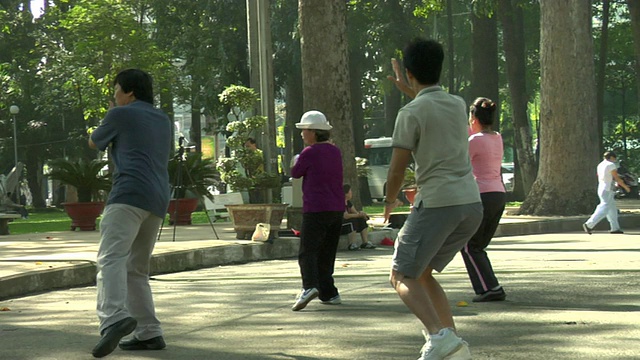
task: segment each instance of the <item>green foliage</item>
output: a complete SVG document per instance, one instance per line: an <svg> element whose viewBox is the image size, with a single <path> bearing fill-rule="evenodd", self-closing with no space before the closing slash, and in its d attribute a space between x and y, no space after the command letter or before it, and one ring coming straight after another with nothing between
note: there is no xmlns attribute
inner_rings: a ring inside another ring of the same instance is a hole
<svg viewBox="0 0 640 360"><path fill-rule="evenodd" d="M260 150L255 151L246 148L245 144L252 134L262 129L266 122L267 118L263 116L247 116L251 111L259 98L254 90L243 86L231 85L224 90L219 96L220 102L231 108L232 117L237 120L228 123L226 131L233 134L227 140L227 145L233 152L233 156L229 158L220 158L216 166L220 172L222 181L226 183L235 191L277 188L280 184L280 177L274 173L266 173L263 169L264 158Z"/></svg>
<svg viewBox="0 0 640 360"><path fill-rule="evenodd" d="M412 166L410 166L405 169L405 173L403 185L403 188L407 188L416 187L415 171L414 170Z"/></svg>
<svg viewBox="0 0 640 360"><path fill-rule="evenodd" d="M182 162L180 160L180 154L170 160L168 166L170 183L175 186L175 191L174 198L183 198L187 197L189 192L208 197L213 200L213 195L209 192L208 187L218 185L220 179L220 175L215 166L215 161L211 158L202 158L202 153L187 153ZM180 176L180 182L177 181Z"/></svg>
<svg viewBox="0 0 640 360"><path fill-rule="evenodd" d="M244 111L251 110L252 108L259 99L258 95L254 89L236 85L230 85L219 95L219 99L221 103L230 106L237 107L240 111Z"/></svg>
<svg viewBox="0 0 640 360"><path fill-rule="evenodd" d="M107 161L94 159L89 161L83 159L75 160L70 160L59 158L49 162L50 170L49 177L54 180L58 180L65 184L73 186L77 189L79 202L86 202L97 201L101 199L100 191L107 191L111 189L111 182L109 174L101 175L101 171L108 163Z"/></svg>
<svg viewBox="0 0 640 360"><path fill-rule="evenodd" d="M371 174L371 170L368 163L368 159L359 157L355 158L356 165L356 169L357 177L367 177Z"/></svg>

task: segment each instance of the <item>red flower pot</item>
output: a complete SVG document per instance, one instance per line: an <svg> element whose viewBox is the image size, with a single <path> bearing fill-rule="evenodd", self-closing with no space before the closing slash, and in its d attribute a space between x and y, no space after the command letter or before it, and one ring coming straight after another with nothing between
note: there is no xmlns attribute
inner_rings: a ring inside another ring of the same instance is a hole
<svg viewBox="0 0 640 360"><path fill-rule="evenodd" d="M413 205L415 197L417 192L417 188L406 188L408 189L403 189L402 191L405 197L410 204Z"/></svg>
<svg viewBox="0 0 640 360"><path fill-rule="evenodd" d="M74 203L63 203L65 210L72 221L71 224L71 231L75 231L76 227L83 231L96 231L96 220L100 215L104 207L104 202L76 202Z"/></svg>
<svg viewBox="0 0 640 360"><path fill-rule="evenodd" d="M170 216L169 225L191 225L192 223L191 214L196 210L198 203L198 198L182 198L180 199L171 199L169 205L167 212Z"/></svg>

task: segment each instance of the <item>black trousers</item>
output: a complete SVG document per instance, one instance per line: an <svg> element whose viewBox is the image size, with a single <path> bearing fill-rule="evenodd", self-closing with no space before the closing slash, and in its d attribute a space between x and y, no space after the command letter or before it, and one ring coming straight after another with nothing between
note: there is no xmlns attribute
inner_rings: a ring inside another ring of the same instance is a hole
<svg viewBox="0 0 640 360"><path fill-rule="evenodd" d="M315 288L319 290L319 300L326 301L339 294L334 284L333 274L336 255L342 223L343 212L339 211L337 212L327 212L305 213L303 215L299 255L298 261L302 278L302 284L304 289Z"/></svg>
<svg viewBox="0 0 640 360"><path fill-rule="evenodd" d="M506 194L502 192L490 192L481 194L481 198L484 209L483 214L483 219L480 226L474 235L464 247L461 252L472 285L476 294L481 294L493 288L497 287L499 283L492 268L491 263L485 250L494 236L500 220L505 208L506 198Z"/></svg>

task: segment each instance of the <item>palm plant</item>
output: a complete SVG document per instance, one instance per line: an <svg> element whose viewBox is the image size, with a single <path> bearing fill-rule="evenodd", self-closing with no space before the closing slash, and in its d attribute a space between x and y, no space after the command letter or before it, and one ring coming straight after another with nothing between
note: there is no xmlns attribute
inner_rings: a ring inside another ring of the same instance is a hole
<svg viewBox="0 0 640 360"><path fill-rule="evenodd" d="M75 187L77 190L79 202L91 202L100 199L100 192L111 190L111 180L109 174L101 174L101 170L109 163L107 161L94 159L89 161L83 159L71 160L60 158L49 162L50 171L49 176L51 179L58 180L63 183Z"/></svg>
<svg viewBox="0 0 640 360"><path fill-rule="evenodd" d="M220 178L219 173L212 158L202 158L202 154L198 153L187 153L182 160L180 154L170 160L168 166L170 182L174 187L174 191L173 198L186 198L188 191L202 196L206 196L213 200L213 196L209 191L208 187L218 185Z"/></svg>

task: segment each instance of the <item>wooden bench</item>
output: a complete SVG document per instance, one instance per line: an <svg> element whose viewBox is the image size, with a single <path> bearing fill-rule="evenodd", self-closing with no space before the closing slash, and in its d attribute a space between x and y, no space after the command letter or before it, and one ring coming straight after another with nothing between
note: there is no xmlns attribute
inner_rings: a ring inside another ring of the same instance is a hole
<svg viewBox="0 0 640 360"><path fill-rule="evenodd" d="M213 201L206 197L204 199L205 207L212 221L229 218L229 214L225 206L226 205L238 205L244 203L241 193L237 192L230 192L232 193L214 195Z"/></svg>
<svg viewBox="0 0 640 360"><path fill-rule="evenodd" d="M3 213L1 214L0 215L0 235L8 235L10 234L8 224L14 220L15 219L22 218L20 214L7 213Z"/></svg>

